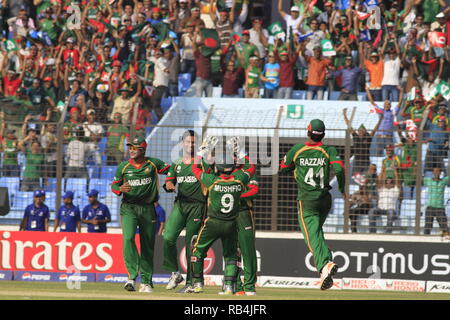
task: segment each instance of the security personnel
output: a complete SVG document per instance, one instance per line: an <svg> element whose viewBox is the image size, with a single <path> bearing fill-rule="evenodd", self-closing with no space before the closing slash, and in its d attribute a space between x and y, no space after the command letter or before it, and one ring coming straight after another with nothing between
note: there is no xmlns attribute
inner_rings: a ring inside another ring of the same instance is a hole
<svg viewBox="0 0 450 320"><path fill-rule="evenodd" d="M25 210L23 218L20 225L19 231L48 231L48 224L50 215L48 207L44 203L45 193L41 190L35 190L34 195L33 204L28 205Z"/></svg>
<svg viewBox="0 0 450 320"><path fill-rule="evenodd" d="M107 228L106 224L111 222L111 217L109 209L106 205L98 201L98 196L99 192L95 189L92 189L88 194L88 198L89 204L85 206L82 212L82 222L88 224L87 229L88 233L107 233Z"/></svg>
<svg viewBox="0 0 450 320"><path fill-rule="evenodd" d="M75 231L81 232L81 226L80 211L78 207L73 204L73 200L74 194L72 191L67 191L63 196L63 203L65 204L60 207L57 213L54 225L54 232L56 232L59 226L60 232L77 232Z"/></svg>

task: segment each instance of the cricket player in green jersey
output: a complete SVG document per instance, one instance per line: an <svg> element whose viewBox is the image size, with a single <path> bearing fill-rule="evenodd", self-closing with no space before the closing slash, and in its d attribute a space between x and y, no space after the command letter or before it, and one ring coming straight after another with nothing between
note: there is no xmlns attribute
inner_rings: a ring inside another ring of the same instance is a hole
<svg viewBox="0 0 450 320"><path fill-rule="evenodd" d="M145 157L145 153L147 146L144 138L138 137L128 144L130 155L130 160L119 164L117 168L115 177L111 187L113 192L118 195L123 195L120 211L122 224L124 261L128 272L128 280L123 289L129 291L135 291L135 281L140 271L141 275L141 284L139 292L152 293L153 260L155 239L155 228L156 218L154 204L158 197L159 191L158 174L167 174L171 166L156 158ZM137 226L139 226L140 236L140 247L141 255L139 256L135 241L135 237Z"/></svg>
<svg viewBox="0 0 450 320"><path fill-rule="evenodd" d="M216 240L220 238L222 242L225 265L224 278L225 282L223 294L230 295L234 294L233 288L235 284L238 270L237 241L238 243L237 224L237 219L240 208L240 202L241 198L246 196L246 186L249 181L249 174L241 171L231 175L235 167L234 163L229 162L224 164L215 164L217 175L206 173L196 166L192 166L192 171L199 181L205 185L208 189L207 217L200 231L193 249L191 258L193 286L191 292L199 293L203 291L203 261L206 256L208 250Z"/></svg>
<svg viewBox="0 0 450 320"><path fill-rule="evenodd" d="M253 206L253 200L256 196L259 190L258 183L255 176L256 170L254 165L249 156L241 150L240 141L239 137L233 137L226 141L229 150L233 155L236 162L237 166L232 175L234 175L238 172L247 172L251 178L250 182L246 186L247 190L246 197L241 199L240 209L237 220L238 234L238 245L241 259L244 265L243 274L245 275L243 284L239 276L242 270L239 264L239 270L235 290L237 295L256 295L255 286L257 279L257 261L255 241L255 228Z"/></svg>
<svg viewBox="0 0 450 320"><path fill-rule="evenodd" d="M345 198L345 180L344 167L335 148L330 146L323 145L321 142L325 135L325 127L324 122L318 119L314 119L309 123L307 134L309 138L307 142L303 144L296 144L286 155L282 161L280 167L280 172L286 172L293 171L298 188L298 197L299 223L306 243L310 251L313 255L315 264L317 269L320 274L320 289L325 290L331 288L333 284L332 276L337 272L338 267L332 260L332 254L325 241L324 235L322 227L328 215L332 201L330 192L331 186L329 185L330 173L330 167L333 167L335 173L338 181L339 189Z"/></svg>
<svg viewBox="0 0 450 320"><path fill-rule="evenodd" d="M188 130L183 135L182 139L183 153L183 157L172 164L163 187L167 192L174 192L178 184L178 190L173 209L166 223L163 235L164 241L164 256L163 269L173 272L165 289L171 290L176 288L178 284L182 282L183 278L180 273L177 261L177 252L176 241L181 231L186 228L185 242L186 246L187 277L185 286L177 292L184 293L190 288L192 283L190 257L191 259L191 241L194 235L198 234L206 213L206 189L194 175L191 168L194 164L194 161L196 136L193 130ZM198 166L204 171L209 173L209 166L203 159Z"/></svg>

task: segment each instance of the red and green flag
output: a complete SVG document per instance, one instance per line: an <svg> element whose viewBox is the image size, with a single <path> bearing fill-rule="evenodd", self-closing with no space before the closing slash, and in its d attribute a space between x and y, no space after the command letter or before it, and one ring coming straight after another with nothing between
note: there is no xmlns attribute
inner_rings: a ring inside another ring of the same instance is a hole
<svg viewBox="0 0 450 320"><path fill-rule="evenodd" d="M204 40L204 45L200 48L201 52L205 57L209 57L210 56L216 51L221 48L220 47L220 40L217 31L214 29L202 29L201 32L202 32L202 36Z"/></svg>

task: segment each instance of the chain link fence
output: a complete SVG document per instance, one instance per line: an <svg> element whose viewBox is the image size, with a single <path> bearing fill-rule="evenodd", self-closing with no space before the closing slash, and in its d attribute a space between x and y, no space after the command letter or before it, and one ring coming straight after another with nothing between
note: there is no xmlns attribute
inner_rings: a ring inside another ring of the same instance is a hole
<svg viewBox="0 0 450 320"><path fill-rule="evenodd" d="M336 178L332 176L330 180L333 205L324 227L326 232L415 234L437 234L448 229L446 217L450 214L450 189L448 181L449 171L448 130L431 130L414 132L400 131L378 133L362 128L354 130L328 130L323 143L335 146L344 162L346 171L346 192L348 196L345 200L338 191ZM149 142L148 153L170 163L182 154L178 150L180 135L190 127L166 126L139 127L119 124L75 123L71 122L47 123L33 121L26 124L9 122L2 130L1 167L0 187L8 187L11 207L11 212L0 219L1 224L19 224L26 206L33 203L33 190L42 189L46 191L45 202L50 209L52 221L65 191L75 192L74 204L83 209L88 203L87 191L94 189L99 191L99 200L107 205L111 211L112 221L109 226L118 227L120 223L119 211L120 199L109 190L118 163L127 159L126 140L137 135L146 136ZM289 232L299 230L297 204L297 188L292 174L281 174L267 169L278 167L279 160L297 143L307 142L305 138L291 138L295 136L305 137L306 128L293 129L277 128L254 129L254 136L241 136L242 146L256 165L260 191L254 202L256 229L262 231ZM221 135L221 141L250 128L221 128L206 127L198 129L198 133ZM173 204L173 195L165 193L161 188L160 203L169 215ZM286 137L279 136L280 129L290 131ZM165 177L160 177L161 184Z"/></svg>

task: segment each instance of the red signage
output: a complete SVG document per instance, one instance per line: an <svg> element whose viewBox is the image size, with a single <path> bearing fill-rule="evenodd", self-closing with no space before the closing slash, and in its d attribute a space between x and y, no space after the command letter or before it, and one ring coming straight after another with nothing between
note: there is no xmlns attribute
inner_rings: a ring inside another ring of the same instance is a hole
<svg viewBox="0 0 450 320"><path fill-rule="evenodd" d="M208 273L212 271L212 270L215 264L216 257L215 256L214 250L210 247L204 260L203 271L204 275L210 274ZM184 272L187 272L186 251L186 246L185 248L184 246L179 255L179 260L181 267Z"/></svg>
<svg viewBox="0 0 450 320"><path fill-rule="evenodd" d="M428 33L428 39L432 47L436 47L443 48L445 47L447 42L446 35L442 32L433 31Z"/></svg>
<svg viewBox="0 0 450 320"><path fill-rule="evenodd" d="M69 268L74 268L79 271L85 273L127 273L123 260L122 245L122 234L104 234L48 232L32 232L22 231L18 232L0 231L0 270L6 270L23 271L64 272ZM138 235L135 242L139 243Z"/></svg>

